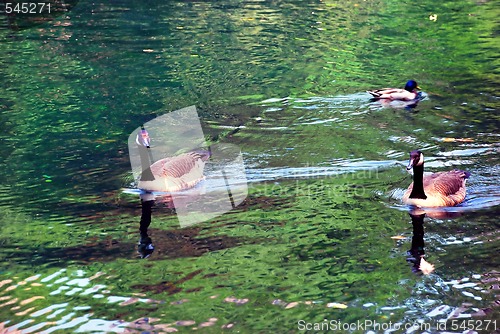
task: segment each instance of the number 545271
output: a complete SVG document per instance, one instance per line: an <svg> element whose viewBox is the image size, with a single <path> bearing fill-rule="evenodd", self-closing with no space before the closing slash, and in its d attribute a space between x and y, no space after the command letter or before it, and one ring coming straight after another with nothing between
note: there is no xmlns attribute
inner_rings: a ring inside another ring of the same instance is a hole
<svg viewBox="0 0 500 334"><path fill-rule="evenodd" d="M17 3L11 2L5 2L5 13L8 14L16 13L18 14L22 13L23 14L39 14L43 12L51 13L51 8L50 3L38 2L40 3L32 2L21 2Z"/></svg>

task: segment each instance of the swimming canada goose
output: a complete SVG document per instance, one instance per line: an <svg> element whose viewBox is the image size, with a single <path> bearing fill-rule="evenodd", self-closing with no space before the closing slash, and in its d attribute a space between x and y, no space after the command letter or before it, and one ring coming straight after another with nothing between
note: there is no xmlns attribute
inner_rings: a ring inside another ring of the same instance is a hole
<svg viewBox="0 0 500 334"><path fill-rule="evenodd" d="M149 192L153 191L164 192L176 192L192 188L205 179L204 172L204 166L210 155L209 151L194 151L167 158L161 159L151 164L152 158L150 148L150 140L147 131L142 127L137 136L136 143L140 153L142 173L138 183L138 188Z"/></svg>
<svg viewBox="0 0 500 334"><path fill-rule="evenodd" d="M366 91L373 96L372 100L378 100L383 99L392 100L409 101L419 99L421 95L417 90L419 88L417 82L413 80L409 80L405 85L404 89L396 88L386 88L374 90Z"/></svg>
<svg viewBox="0 0 500 334"><path fill-rule="evenodd" d="M424 157L421 151L415 150L410 153L410 158L407 170L413 169L413 182L405 192L402 199L405 204L421 207L433 207L454 206L459 204L464 201L466 194L466 180L471 174L460 170L453 170L445 172L431 173L424 175Z"/></svg>
<svg viewBox="0 0 500 334"><path fill-rule="evenodd" d="M138 188L145 191L140 194L142 210L139 229L140 233L140 240L138 246L138 252L142 258L148 258L153 252L155 248L152 240L148 234L148 229L151 223L152 209L154 205L156 196L152 193L153 191L164 192L175 192L192 188L205 179L204 172L205 163L210 156L210 151L195 151L186 153L173 157L161 159L151 164L152 158L149 133L141 126L141 130L137 132L136 143L139 152L142 172L139 179Z"/></svg>

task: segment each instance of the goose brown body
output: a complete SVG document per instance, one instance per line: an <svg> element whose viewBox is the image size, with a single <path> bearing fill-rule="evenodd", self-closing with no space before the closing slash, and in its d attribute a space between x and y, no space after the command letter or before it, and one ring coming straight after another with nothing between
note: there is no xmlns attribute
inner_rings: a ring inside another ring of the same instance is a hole
<svg viewBox="0 0 500 334"><path fill-rule="evenodd" d="M412 151L408 169L414 168L414 180L404 194L402 199L404 203L420 207L435 207L454 206L463 202L466 196L466 179L471 175L467 172L459 170L453 170L444 172L430 173L423 174L423 154L419 151Z"/></svg>
<svg viewBox="0 0 500 334"><path fill-rule="evenodd" d="M193 152L189 152L175 157L158 160L149 167L154 178L153 180L139 180L138 188L150 191L175 192L185 190L194 187L200 182L205 179L204 172L205 163L208 158L208 154Z"/></svg>
<svg viewBox="0 0 500 334"><path fill-rule="evenodd" d="M414 198L410 198L413 188L413 181L403 196L403 201L407 204L423 207L433 207L454 206L464 201L466 194L466 179L467 173L459 170L454 170L446 172L431 173L427 175L424 174L423 183L424 192L427 197L426 199Z"/></svg>

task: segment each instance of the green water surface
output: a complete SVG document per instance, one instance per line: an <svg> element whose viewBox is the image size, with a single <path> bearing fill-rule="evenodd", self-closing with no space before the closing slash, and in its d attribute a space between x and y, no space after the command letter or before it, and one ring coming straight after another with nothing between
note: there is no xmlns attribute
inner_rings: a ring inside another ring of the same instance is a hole
<svg viewBox="0 0 500 334"><path fill-rule="evenodd" d="M385 329L350 325L359 323L400 324L393 333L460 333L469 328L485 334L500 330L499 215L500 194L499 141L499 7L496 1L396 1L390 0L330 1L231 0L221 1L120 1L70 1L65 11L42 20L27 16L0 16L0 330L10 333L159 333L178 332L297 333L301 332L384 333ZM132 130L158 116L195 104L207 141L229 143L241 147L250 191L245 201L230 212L201 224L181 229L174 211L157 202L149 232L157 249L149 259L140 259L136 253L141 210L139 198L122 190L132 186L127 140ZM425 258L436 268L430 275L416 274L407 259L414 235L408 208L399 202L403 191L412 181L405 168L409 150L423 150L428 172L459 168L470 172L467 200L457 209L428 213L424 223ZM414 108L370 102L366 90L391 86L402 87L408 79L417 80L425 98ZM430 326L427 330L402 328L419 322Z"/></svg>

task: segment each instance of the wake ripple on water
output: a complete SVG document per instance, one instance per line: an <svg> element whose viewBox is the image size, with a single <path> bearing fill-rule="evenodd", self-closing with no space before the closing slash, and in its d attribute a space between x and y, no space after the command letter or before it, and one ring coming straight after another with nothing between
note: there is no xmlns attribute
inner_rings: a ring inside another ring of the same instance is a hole
<svg viewBox="0 0 500 334"><path fill-rule="evenodd" d="M263 182L276 181L286 179L297 179L320 178L324 178L346 174L367 171L375 171L381 169L393 167L395 165L399 163L395 160L375 161L370 161L358 159L354 160L339 160L334 162L328 166L322 167L313 166L297 167L288 167L266 168L262 169L254 168L245 170L249 182Z"/></svg>

